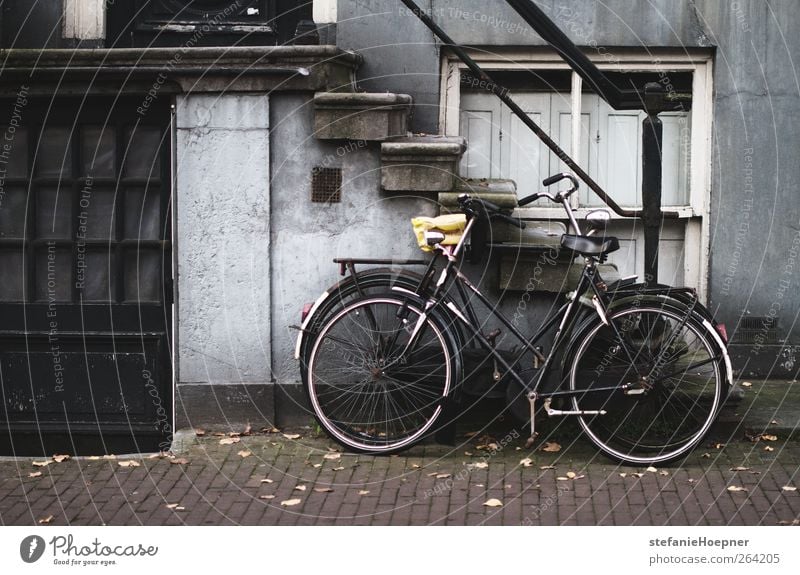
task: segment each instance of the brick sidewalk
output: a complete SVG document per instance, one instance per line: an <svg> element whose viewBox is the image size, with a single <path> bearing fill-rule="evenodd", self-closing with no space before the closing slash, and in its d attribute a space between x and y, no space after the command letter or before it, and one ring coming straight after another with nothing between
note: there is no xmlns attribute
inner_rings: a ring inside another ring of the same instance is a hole
<svg viewBox="0 0 800 575"><path fill-rule="evenodd" d="M800 463L800 442L731 442L719 448L707 443L677 467L649 471L612 464L583 439L552 453L542 451L541 443L528 453L522 448L524 437L510 435L466 439L457 447L424 444L395 457L374 457L338 452L331 442L302 429L299 438L289 439L278 433L243 436L236 443L221 446L219 436L192 437L178 457L74 458L37 468L29 458L0 460L0 525L30 525L44 522L59 525L330 525L335 524L452 525L772 525L797 523L800 516L800 492L783 489L800 483L796 474ZM494 498L503 505L495 507L484 505Z"/></svg>

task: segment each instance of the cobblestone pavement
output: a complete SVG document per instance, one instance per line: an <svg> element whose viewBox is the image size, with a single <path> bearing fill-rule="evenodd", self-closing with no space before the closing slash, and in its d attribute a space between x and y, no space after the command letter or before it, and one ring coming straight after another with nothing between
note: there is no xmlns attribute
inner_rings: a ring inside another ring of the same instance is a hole
<svg viewBox="0 0 800 575"><path fill-rule="evenodd" d="M0 525L52 524L57 525L329 525L333 524L420 525L760 525L797 524L800 517L800 493L794 490L800 465L800 443L776 441L707 443L677 466L649 470L615 465L582 438L554 452L543 451L544 441L525 451L523 437L513 430L492 436L461 438L458 447L424 444L392 458L341 453L330 441L305 428L293 434L262 433L230 438L208 434L195 439L193 433L180 455L103 458L78 457L37 467L45 459L0 459Z"/></svg>

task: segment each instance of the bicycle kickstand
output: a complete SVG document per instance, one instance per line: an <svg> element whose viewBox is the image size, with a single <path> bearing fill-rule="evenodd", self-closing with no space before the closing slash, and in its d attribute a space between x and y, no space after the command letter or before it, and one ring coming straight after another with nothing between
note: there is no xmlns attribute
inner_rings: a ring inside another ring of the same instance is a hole
<svg viewBox="0 0 800 575"><path fill-rule="evenodd" d="M525 448L528 449L532 447L535 442L537 434L535 430L535 403L537 396L536 391L530 391L527 395L530 405L530 436L525 444Z"/></svg>

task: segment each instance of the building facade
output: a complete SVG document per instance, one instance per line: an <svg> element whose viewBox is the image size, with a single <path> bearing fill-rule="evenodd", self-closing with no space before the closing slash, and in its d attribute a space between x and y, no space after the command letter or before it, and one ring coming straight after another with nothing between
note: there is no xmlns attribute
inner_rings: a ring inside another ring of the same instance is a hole
<svg viewBox="0 0 800 575"><path fill-rule="evenodd" d="M2 37L0 187L0 372L3 394L0 447L3 453L166 449L175 429L279 425L310 421L293 352L301 308L338 279L337 257L418 258L409 219L447 209L450 192L478 185L500 194L526 196L564 166L397 0L230 0L217 1L3 0L0 9ZM796 325L800 211L794 192L800 180L797 146L800 87L793 61L800 51L793 29L799 18L790 0L610 2L550 0L540 4L554 22L620 85L659 82L667 92L691 97L691 107L663 114L663 204L680 214L662 226L659 280L695 287L727 329L740 374L794 379L800 344ZM616 111L599 98L505 2L426 0L420 5L498 81L509 88L517 102L623 206L641 206L641 112ZM470 273L512 313L525 300L523 323L532 328L567 289L572 263L554 260L537 271L535 258L494 254L470 266ZM615 217L610 226L623 243L608 274L644 274L642 223ZM551 205L519 210L540 234L528 239L543 251L563 227L563 213ZM603 204L585 190L574 205L583 214Z"/></svg>

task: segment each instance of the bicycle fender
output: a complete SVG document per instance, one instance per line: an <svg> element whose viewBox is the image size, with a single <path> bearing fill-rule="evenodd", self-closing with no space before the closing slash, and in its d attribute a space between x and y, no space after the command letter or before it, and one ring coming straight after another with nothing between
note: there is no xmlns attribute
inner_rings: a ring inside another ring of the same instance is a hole
<svg viewBox="0 0 800 575"><path fill-rule="evenodd" d="M295 348L294 358L299 361L302 347L307 328L310 323L313 319L316 312L322 303L324 303L330 295L331 291L326 291L318 297L305 319L302 323L297 337Z"/></svg>

